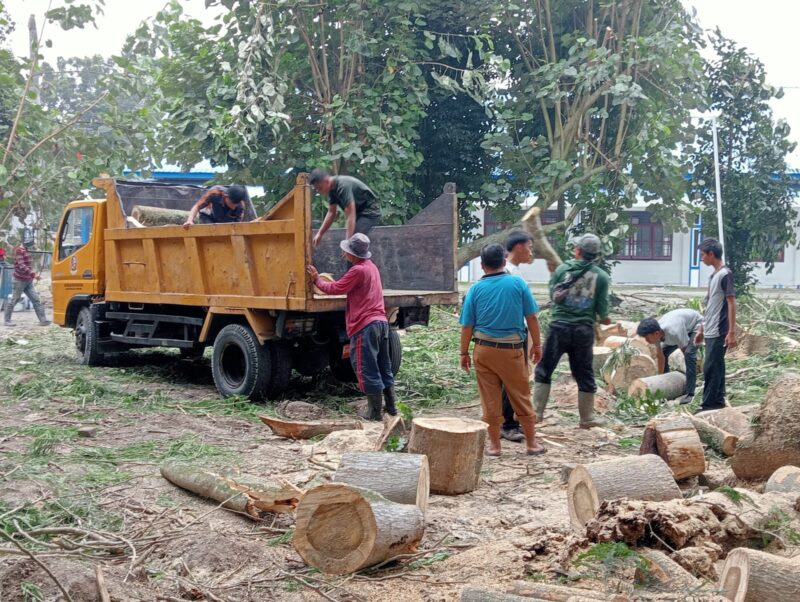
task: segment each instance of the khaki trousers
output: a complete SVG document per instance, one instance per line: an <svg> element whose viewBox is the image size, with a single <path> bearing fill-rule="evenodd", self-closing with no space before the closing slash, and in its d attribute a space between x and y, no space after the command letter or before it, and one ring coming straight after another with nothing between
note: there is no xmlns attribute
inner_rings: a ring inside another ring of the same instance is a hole
<svg viewBox="0 0 800 602"><path fill-rule="evenodd" d="M502 424L504 419L502 409L503 386L516 416L523 419L534 415L531 398L527 364L524 349L501 349L475 344L473 358L483 413L482 420L491 426Z"/></svg>

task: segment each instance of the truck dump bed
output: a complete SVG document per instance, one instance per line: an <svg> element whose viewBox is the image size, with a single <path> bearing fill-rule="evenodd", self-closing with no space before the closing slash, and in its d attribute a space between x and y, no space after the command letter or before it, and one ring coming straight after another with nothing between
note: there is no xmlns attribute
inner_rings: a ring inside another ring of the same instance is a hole
<svg viewBox="0 0 800 602"><path fill-rule="evenodd" d="M98 178L93 183L106 191L108 220L105 238L106 283L105 296L107 301L320 312L344 309L344 297L315 294L304 267L310 263L338 277L345 271L345 261L340 257L339 243L344 237L344 230L329 230L320 248L312 251L311 190L304 174L299 175L293 190L265 215L252 221L213 225L136 227L128 218L136 205L188 210L205 190L201 188ZM457 303L456 275L457 203L454 184L446 184L444 193L405 225L375 227L371 232L373 259L381 271L387 307ZM245 212L245 219L256 216L251 205Z"/></svg>

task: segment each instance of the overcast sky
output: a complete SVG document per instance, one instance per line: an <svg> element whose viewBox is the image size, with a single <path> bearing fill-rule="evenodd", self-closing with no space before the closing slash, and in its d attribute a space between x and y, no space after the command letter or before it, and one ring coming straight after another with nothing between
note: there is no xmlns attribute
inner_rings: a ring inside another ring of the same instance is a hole
<svg viewBox="0 0 800 602"><path fill-rule="evenodd" d="M796 65L794 38L800 18L800 1L791 0L683 0L685 5L696 9L699 22L704 28L713 29L718 26L726 36L736 41L761 59L765 63L770 84L784 88L785 96L773 104L776 116L787 120L792 128L792 139L800 144L800 73ZM53 41L53 48L43 50L46 59L52 61L58 56L81 56L98 53L106 56L119 52L127 35L133 32L141 21L152 16L166 4L166 0L106 0L105 14L97 18L97 30L93 27L65 32L54 26L45 32L45 38ZM7 10L18 27L12 37L12 47L17 54L27 55L27 19L31 13L36 14L40 25L49 0L6 0ZM204 0L182 0L186 13L211 23L215 14L204 9ZM790 158L791 167L800 169L800 147ZM62 4L61 0L52 0L54 8Z"/></svg>

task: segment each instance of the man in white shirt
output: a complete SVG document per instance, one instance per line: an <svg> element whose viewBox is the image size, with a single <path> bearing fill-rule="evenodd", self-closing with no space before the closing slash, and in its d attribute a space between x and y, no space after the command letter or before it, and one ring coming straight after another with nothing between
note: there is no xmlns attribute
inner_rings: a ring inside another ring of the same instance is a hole
<svg viewBox="0 0 800 602"><path fill-rule="evenodd" d="M528 233L521 230L514 230L509 233L506 243L506 272L510 274L520 276L520 265L533 263L533 237ZM521 430L519 422L515 419L513 408L504 388L503 390L502 405L504 420L501 430L501 437L509 441L518 442L524 441L525 437ZM525 345L526 358L529 342L526 338Z"/></svg>

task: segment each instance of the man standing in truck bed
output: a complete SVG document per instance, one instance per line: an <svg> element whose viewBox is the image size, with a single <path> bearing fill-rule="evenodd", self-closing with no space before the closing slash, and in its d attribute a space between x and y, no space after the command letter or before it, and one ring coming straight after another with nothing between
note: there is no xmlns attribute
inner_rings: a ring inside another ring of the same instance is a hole
<svg viewBox="0 0 800 602"><path fill-rule="evenodd" d="M344 175L332 176L322 169L314 169L309 176L309 184L320 194L329 196L329 208L321 226L313 240L314 247L318 247L323 236L331 226L340 207L344 212L346 217L346 238L350 239L355 233L368 234L372 227L378 223L381 215L380 209L376 195L366 184L354 177Z"/></svg>

